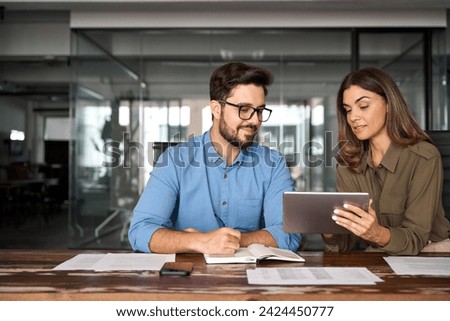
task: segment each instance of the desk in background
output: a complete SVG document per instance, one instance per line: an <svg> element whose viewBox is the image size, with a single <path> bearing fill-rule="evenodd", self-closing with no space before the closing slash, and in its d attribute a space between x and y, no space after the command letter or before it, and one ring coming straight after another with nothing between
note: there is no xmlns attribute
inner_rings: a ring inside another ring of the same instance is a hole
<svg viewBox="0 0 450 321"><path fill-rule="evenodd" d="M342 253L299 252L305 259L306 263L265 262L258 265L262 267L301 266L312 266L365 267L385 281L374 285L292 286L270 286L248 285L246 275L246 269L255 268L255 264L206 265L201 254L187 254L177 255L177 261L189 261L195 263L192 275L188 277L160 277L157 271L116 272L72 271L52 271L54 267L80 253L107 253L105 251L45 250L0 250L0 300L157 300L203 300L268 300L272 301L283 300L299 301L330 300L334 301L347 300L450 300L450 277L406 276L397 276L382 257L387 254L358 252Z"/></svg>
<svg viewBox="0 0 450 321"><path fill-rule="evenodd" d="M3 224L8 225L12 225L16 228L21 225L29 218L37 215L41 215L47 223L50 215L59 211L62 201L56 199L49 194L48 189L59 185L57 178L49 178L47 179L28 179L6 180L0 180L0 226Z"/></svg>

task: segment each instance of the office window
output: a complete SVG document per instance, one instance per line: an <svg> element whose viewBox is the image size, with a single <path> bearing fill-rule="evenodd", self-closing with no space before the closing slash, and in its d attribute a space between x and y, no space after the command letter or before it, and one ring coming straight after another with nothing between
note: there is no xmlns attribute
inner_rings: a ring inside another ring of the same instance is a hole
<svg viewBox="0 0 450 321"><path fill-rule="evenodd" d="M70 131L71 127L70 122L70 117L45 117L45 127L44 140L66 140L66 141L70 140L71 135Z"/></svg>

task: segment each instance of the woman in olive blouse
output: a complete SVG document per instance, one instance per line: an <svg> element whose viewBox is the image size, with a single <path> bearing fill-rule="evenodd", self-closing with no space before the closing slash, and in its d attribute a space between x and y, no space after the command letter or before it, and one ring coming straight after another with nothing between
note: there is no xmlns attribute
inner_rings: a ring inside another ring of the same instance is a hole
<svg viewBox="0 0 450 321"><path fill-rule="evenodd" d="M326 251L346 251L354 249L379 250L398 255L415 255L422 251L441 251L450 252L450 241L448 237L450 229L450 223L445 217L442 205L442 192L443 172L440 154L427 135L416 122L399 89L391 77L380 69L370 67L348 74L344 79L338 92L337 105L340 150L338 155L337 178L337 191L348 192L369 192L370 200L368 211L346 203L343 210L334 210L333 221L351 231L350 235L323 235Z"/></svg>

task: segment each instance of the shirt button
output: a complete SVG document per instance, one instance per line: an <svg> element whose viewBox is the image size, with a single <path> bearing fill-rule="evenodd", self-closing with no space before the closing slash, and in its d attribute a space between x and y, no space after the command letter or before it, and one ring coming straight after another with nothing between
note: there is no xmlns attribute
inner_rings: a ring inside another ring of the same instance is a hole
<svg viewBox="0 0 450 321"><path fill-rule="evenodd" d="M224 174L224 179L227 179L228 175L227 177L227 174Z"/></svg>
<svg viewBox="0 0 450 321"><path fill-rule="evenodd" d="M222 205L224 206L228 204L227 203L226 201L222 201Z"/></svg>

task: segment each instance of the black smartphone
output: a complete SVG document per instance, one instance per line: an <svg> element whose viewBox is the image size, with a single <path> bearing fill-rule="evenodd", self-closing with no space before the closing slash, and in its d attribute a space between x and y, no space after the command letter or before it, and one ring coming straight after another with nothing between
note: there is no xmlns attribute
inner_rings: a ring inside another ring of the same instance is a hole
<svg viewBox="0 0 450 321"><path fill-rule="evenodd" d="M189 276L193 268L193 263L189 262L166 262L158 273L162 276Z"/></svg>

